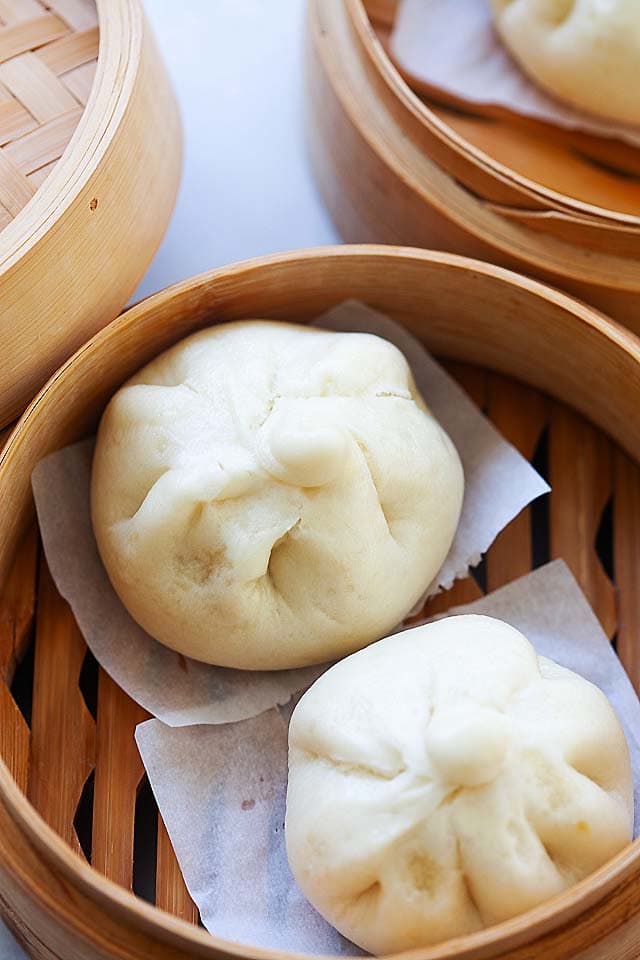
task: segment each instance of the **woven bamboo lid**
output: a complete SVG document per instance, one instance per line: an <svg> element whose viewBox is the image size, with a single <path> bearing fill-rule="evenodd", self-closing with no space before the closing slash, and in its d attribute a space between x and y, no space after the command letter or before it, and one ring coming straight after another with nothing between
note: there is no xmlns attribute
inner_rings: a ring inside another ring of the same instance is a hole
<svg viewBox="0 0 640 960"><path fill-rule="evenodd" d="M0 0L0 354L3 360L0 382L0 427L14 419L55 367L119 312L137 286L162 237L175 201L181 162L181 129L176 104L139 0Z"/></svg>
<svg viewBox="0 0 640 960"><path fill-rule="evenodd" d="M0 12L0 229L5 228L31 199L62 155L77 126L92 89L97 63L99 38L97 9L93 0L52 0L46 4L36 0L1 0Z"/></svg>

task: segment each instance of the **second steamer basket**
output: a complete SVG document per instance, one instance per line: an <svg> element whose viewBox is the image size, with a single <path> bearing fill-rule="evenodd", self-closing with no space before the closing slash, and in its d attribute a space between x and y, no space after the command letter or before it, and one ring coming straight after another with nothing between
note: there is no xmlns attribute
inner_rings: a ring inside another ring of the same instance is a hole
<svg viewBox="0 0 640 960"><path fill-rule="evenodd" d="M340 233L347 242L376 241L436 247L485 259L525 272L567 290L640 333L640 160L630 147L625 152L625 174L593 155L588 159L572 145L543 147L529 129L499 118L474 117L417 95L395 66L388 52L388 39L396 7L394 0L308 0L306 78L309 147L318 184ZM583 200L561 192L580 179ZM525 153L527 176L507 164ZM531 180L537 174L542 182L553 168L553 190ZM590 137L590 153L611 148ZM630 156L638 167L629 167Z"/></svg>

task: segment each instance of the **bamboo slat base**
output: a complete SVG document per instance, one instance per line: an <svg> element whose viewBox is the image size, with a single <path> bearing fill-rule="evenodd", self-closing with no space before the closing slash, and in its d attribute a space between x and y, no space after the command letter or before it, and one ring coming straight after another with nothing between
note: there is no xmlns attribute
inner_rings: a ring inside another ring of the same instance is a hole
<svg viewBox="0 0 640 960"><path fill-rule="evenodd" d="M96 70L99 44L98 17L95 0L56 0L46 3L36 0L6 0L0 7L0 230L8 225L33 196L57 163L74 132L90 94Z"/></svg>
<svg viewBox="0 0 640 960"><path fill-rule="evenodd" d="M100 668L96 704L88 708L80 681L83 666L92 659L65 602L58 596L37 543L35 527L20 551L2 597L2 618L0 622L0 723L2 755L37 810L77 853L87 857L95 868L130 891L136 889L134 846L139 817L149 817L148 809L138 810L136 803L144 773L134 739L135 725L148 717ZM637 554L640 537L640 470L609 440L585 420L539 392L507 378L458 363L450 363L450 370L509 440L548 474L554 486L547 508L542 504L524 511L502 533L485 558L484 569L428 604L425 613L439 612L504 585L550 559L562 556L570 565L612 641L622 628L624 638L640 634L640 613L634 581L640 567ZM162 821L146 849L135 848L156 877L154 902L175 915L197 924L199 915L186 890ZM16 659L25 655L28 641L35 645L34 671L20 677L21 701L29 685L33 691L29 724L10 693ZM640 667L633 643L623 642L618 651L636 687L640 691ZM93 778L90 807L79 810L85 786ZM81 846L78 834L89 819L91 843Z"/></svg>
<svg viewBox="0 0 640 960"><path fill-rule="evenodd" d="M0 454L0 583L4 583L0 608L0 862L0 909L36 960L218 960L235 957L282 960L282 953L228 943L201 930L149 789L133 739L134 726L146 716L93 662L66 605L53 587L34 534L29 478L36 463L48 452L94 431L97 417L118 384L166 346L210 322L255 317L307 321L346 297L358 297L403 323L448 363L452 372L504 434L553 482L553 492L523 513L498 537L478 571L431 605L432 613L479 596L554 558L563 557L572 568L636 686L640 690L638 573L640 556L640 340L558 291L493 266L441 253L393 247L338 247L273 256L229 267L186 281L135 306L94 338L54 375L17 425ZM525 915L460 940L413 953L412 960L615 960L635 960L640 942L640 841L636 841L585 881Z"/></svg>

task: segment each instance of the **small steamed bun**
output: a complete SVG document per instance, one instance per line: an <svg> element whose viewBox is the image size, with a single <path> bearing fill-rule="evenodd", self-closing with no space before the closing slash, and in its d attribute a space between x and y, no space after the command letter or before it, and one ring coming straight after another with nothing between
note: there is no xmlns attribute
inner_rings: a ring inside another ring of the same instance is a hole
<svg viewBox="0 0 640 960"><path fill-rule="evenodd" d="M113 585L134 619L153 637L181 653L213 664L244 669L282 669L325 661L353 651L391 631L434 579L448 552L458 523L463 493L462 467L452 442L423 405L404 357L391 343L372 335L336 333L281 323L254 321L219 325L187 338L149 364L118 391L105 411L99 429L92 476L92 519L99 550Z"/></svg>
<svg viewBox="0 0 640 960"><path fill-rule="evenodd" d="M452 617L384 639L337 664L317 680L296 707L290 725L286 839L289 862L302 891L321 914L349 939L375 954L429 945L483 928L528 910L589 874L631 841L633 805L628 745L615 714L603 693L583 678L538 655L524 636L500 620L472 615Z"/></svg>
<svg viewBox="0 0 640 960"><path fill-rule="evenodd" d="M550 93L578 108L596 115L632 124L640 124L640 8L638 0L491 0L497 28L506 46L531 78Z"/></svg>

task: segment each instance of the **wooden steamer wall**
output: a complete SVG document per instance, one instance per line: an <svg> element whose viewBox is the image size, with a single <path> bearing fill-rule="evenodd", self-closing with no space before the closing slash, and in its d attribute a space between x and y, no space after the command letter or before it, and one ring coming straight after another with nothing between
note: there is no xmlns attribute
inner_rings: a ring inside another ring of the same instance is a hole
<svg viewBox="0 0 640 960"><path fill-rule="evenodd" d="M497 268L445 254L380 247L344 247L255 260L188 281L142 302L100 333L57 372L25 414L0 458L0 496L6 507L0 529L0 570L5 572L0 621L0 749L6 765L0 767L0 900L8 921L38 960L136 960L257 955L252 948L226 944L197 928L197 914L185 888L162 822L156 816L133 738L134 726L146 716L92 661L67 606L53 587L34 529L29 479L32 467L47 452L91 432L108 397L122 380L163 348L194 329L213 322L259 315L291 320L309 319L346 297L356 296L403 322L437 354L448 358L449 368L498 427L552 481L553 493L521 514L498 538L481 570L431 606L433 610L474 598L555 557L564 557L576 575L638 689L640 682L639 652L640 606L636 585L640 546L640 424L634 414L640 402L640 347L636 339L596 313L557 292ZM640 937L640 845L636 842L585 882L526 915L479 934L413 954L423 960L502 958L526 960L543 955L552 960L629 960ZM132 887L166 913L130 895Z"/></svg>
<svg viewBox="0 0 640 960"><path fill-rule="evenodd" d="M318 185L338 230L347 242L385 242L443 249L488 260L552 283L600 309L640 333L640 163L638 151L619 143L562 131L534 121L518 121L502 112L482 111L426 90L414 92L388 56L388 39L396 8L396 0L308 0L306 74L309 147Z"/></svg>
<svg viewBox="0 0 640 960"><path fill-rule="evenodd" d="M0 427L16 417L55 368L94 333L117 315L138 285L162 237L174 205L181 165L181 130L176 104L139 0L0 0L0 355Z"/></svg>

